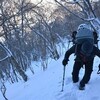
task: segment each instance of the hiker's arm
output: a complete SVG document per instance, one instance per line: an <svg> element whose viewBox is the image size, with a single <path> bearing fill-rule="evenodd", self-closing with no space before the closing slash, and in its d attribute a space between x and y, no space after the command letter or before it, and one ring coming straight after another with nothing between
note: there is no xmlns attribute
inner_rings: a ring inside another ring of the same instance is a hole
<svg viewBox="0 0 100 100"><path fill-rule="evenodd" d="M67 51L66 51L64 59L66 59L68 61L69 56L73 53L75 53L75 45L73 46Z"/></svg>
<svg viewBox="0 0 100 100"><path fill-rule="evenodd" d="M94 45L94 51L97 56L100 57L100 50L96 47Z"/></svg>

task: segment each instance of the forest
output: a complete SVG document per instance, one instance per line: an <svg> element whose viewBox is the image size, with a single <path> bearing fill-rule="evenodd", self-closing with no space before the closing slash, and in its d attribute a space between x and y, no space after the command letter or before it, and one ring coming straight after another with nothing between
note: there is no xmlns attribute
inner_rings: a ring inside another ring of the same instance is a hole
<svg viewBox="0 0 100 100"><path fill-rule="evenodd" d="M4 83L7 81L11 83L17 82L22 79L27 82L27 77L29 77L25 74L25 70L30 69L34 75L34 70L35 69L30 66L32 61L40 61L42 66L43 70L46 70L48 66L48 59L51 58L55 60L58 60L61 55L61 52L57 50L57 46L60 42L64 46L63 39L68 39L70 43L71 39L71 36L72 32L77 30L78 25L85 22L90 23L94 29L99 35L100 25L100 20L99 22L100 16L100 9L99 11L100 5L100 0L97 1L93 0L75 0L71 1L67 0L54 0L54 3L47 2L47 4L42 4L43 0L38 1L40 2L35 3L29 0L0 0L0 83L2 83L1 91L3 86L4 89ZM4 90L3 93L5 93Z"/></svg>

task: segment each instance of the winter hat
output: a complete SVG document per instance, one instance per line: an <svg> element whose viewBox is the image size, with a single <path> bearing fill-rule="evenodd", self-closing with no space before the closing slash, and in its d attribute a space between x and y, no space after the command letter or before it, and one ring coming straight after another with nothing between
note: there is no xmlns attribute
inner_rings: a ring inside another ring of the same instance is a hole
<svg viewBox="0 0 100 100"><path fill-rule="evenodd" d="M90 55L92 52L93 48L93 44L87 41L83 43L81 47L81 50L82 54L87 55L85 56L90 56Z"/></svg>

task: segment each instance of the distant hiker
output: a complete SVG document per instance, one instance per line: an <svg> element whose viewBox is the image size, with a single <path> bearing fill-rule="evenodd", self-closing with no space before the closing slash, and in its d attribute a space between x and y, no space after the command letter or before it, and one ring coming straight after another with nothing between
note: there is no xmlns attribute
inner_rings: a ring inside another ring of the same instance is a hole
<svg viewBox="0 0 100 100"><path fill-rule="evenodd" d="M71 35L73 44L75 44L75 36L76 38L77 31L73 31Z"/></svg>
<svg viewBox="0 0 100 100"><path fill-rule="evenodd" d="M66 50L65 56L62 62L62 63L65 67L66 65L67 64L69 60L69 56L73 53L75 53L76 56L74 66L73 65L72 77L73 83L75 83L79 81L79 73L80 69L84 66L82 65L85 65L85 72L83 77L81 81L80 82L79 88L80 90L84 90L85 88L85 83L86 85L89 81L91 76L91 74L93 70L93 61L96 54L99 58L100 56L100 50L95 46L94 45L94 40L93 33L90 26L83 24L84 25L80 25L78 28L78 30L76 36L76 41L75 45L73 45L67 52Z"/></svg>

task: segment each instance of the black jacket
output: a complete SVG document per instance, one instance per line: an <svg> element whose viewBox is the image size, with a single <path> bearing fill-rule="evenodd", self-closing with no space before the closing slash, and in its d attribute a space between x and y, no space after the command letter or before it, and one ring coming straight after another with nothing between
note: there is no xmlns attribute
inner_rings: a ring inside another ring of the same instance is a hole
<svg viewBox="0 0 100 100"><path fill-rule="evenodd" d="M81 55L75 53L76 49L76 45L74 45L67 51L66 51L64 59L66 59L68 61L69 56L74 53L76 54L75 62L76 61L83 61L84 62L81 56ZM97 47L93 46L93 50L91 54L91 56L87 57L87 61L93 61L95 56L96 56L100 57L100 51Z"/></svg>

